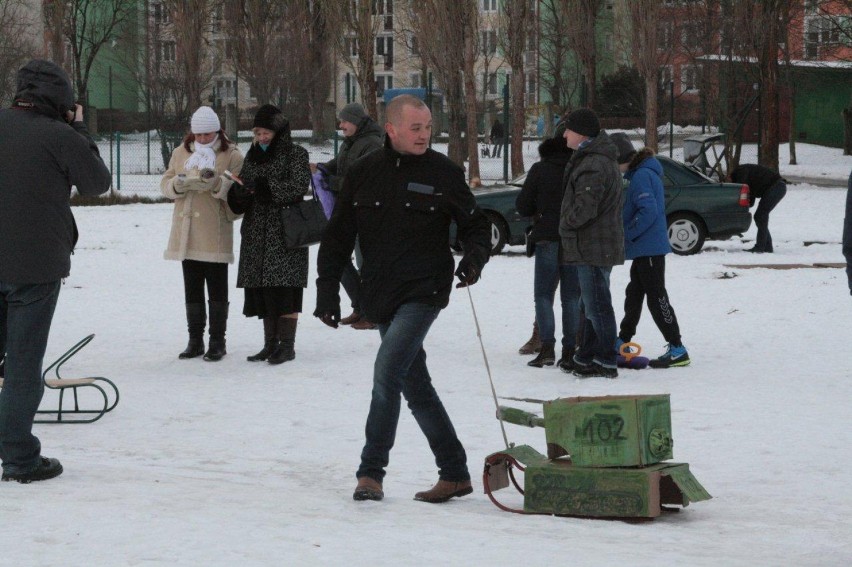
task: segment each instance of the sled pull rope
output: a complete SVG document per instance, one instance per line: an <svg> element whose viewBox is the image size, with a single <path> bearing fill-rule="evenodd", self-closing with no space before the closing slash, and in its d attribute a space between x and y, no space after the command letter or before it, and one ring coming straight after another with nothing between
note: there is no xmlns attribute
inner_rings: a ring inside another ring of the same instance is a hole
<svg viewBox="0 0 852 567"><path fill-rule="evenodd" d="M466 286L475 323L477 335L481 349L490 385L491 391L495 405L496 411L505 445L507 449L511 448L507 436L503 419L501 414L498 400L487 356L481 334L480 326L470 290L470 285Z"/></svg>

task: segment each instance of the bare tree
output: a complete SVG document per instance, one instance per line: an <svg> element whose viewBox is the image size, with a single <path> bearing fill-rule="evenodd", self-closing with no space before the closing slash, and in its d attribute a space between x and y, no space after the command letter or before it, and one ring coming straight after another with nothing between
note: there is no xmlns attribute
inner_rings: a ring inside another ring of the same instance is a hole
<svg viewBox="0 0 852 567"><path fill-rule="evenodd" d="M293 13L300 10L304 7L293 2L284 3L271 0L224 0L224 17L227 42L220 50L231 56L232 63L239 76L247 82L253 95L260 104L277 102L277 96L281 87L289 77L286 71L289 62L295 59L289 51L289 47L301 44L301 33L298 44L293 42L292 31L297 20L302 23L304 19Z"/></svg>
<svg viewBox="0 0 852 567"><path fill-rule="evenodd" d="M657 24L660 10L661 0L634 0L629 3L629 7L632 24L632 56L635 65L644 79L645 87L645 146L656 150L658 143L657 123L658 105L659 66L657 48Z"/></svg>
<svg viewBox="0 0 852 567"><path fill-rule="evenodd" d="M4 0L0 5L0 106L7 106L15 94L16 88L15 78L17 70L31 57L36 53L36 48L26 31L31 23L22 0Z"/></svg>
<svg viewBox="0 0 852 567"><path fill-rule="evenodd" d="M478 146L476 81L475 65L479 49L479 13L477 0L458 0L459 8L461 9L464 20L461 27L464 32L464 45L463 66L466 125L466 135L468 162L469 162L468 175L469 180L480 177Z"/></svg>
<svg viewBox="0 0 852 567"><path fill-rule="evenodd" d="M511 111L512 115L511 124L511 169L513 178L524 173L523 152L522 146L525 121L525 86L524 55L527 45L527 39L533 15L529 0L504 0L502 5L506 31L505 52L506 58L512 71L511 80Z"/></svg>
<svg viewBox="0 0 852 567"><path fill-rule="evenodd" d="M581 72L577 69L574 73L570 73L570 64L577 61L571 57L566 32L569 15L565 11L566 3L561 0L541 0L539 6L541 11L539 36L540 40L539 54L540 76L544 88L548 91L550 100L549 115L546 121L547 133L551 130L554 115L561 115L569 109L569 102L580 87Z"/></svg>
<svg viewBox="0 0 852 567"><path fill-rule="evenodd" d="M465 122L464 115L465 103L462 76L460 69L466 55L466 35L478 31L467 29L467 2L460 1L447 3L441 0L419 0L410 4L411 12L411 23L417 37L421 56L424 62L434 73L443 91L447 106L449 143L448 148L448 157L459 165L463 165L465 149L462 143L462 134Z"/></svg>
<svg viewBox="0 0 852 567"><path fill-rule="evenodd" d="M321 6L330 35L334 38L334 44L338 53L347 66L351 68L360 88L362 101L366 111L374 120L378 120L376 100L375 58L374 58L376 39L383 19L375 16L379 3L385 0L348 0L344 2L338 1L323 2Z"/></svg>
<svg viewBox="0 0 852 567"><path fill-rule="evenodd" d="M304 29L308 30L308 37L305 43L307 48L307 67L305 75L309 103L310 117L314 141L320 141L327 138L330 133L327 128L326 113L326 101L329 95L332 78L332 38L320 0L304 0L305 8L302 13L305 21Z"/></svg>
<svg viewBox="0 0 852 567"><path fill-rule="evenodd" d="M177 68L181 70L185 78L186 98L186 106L183 111L187 116L196 108L202 104L202 93L209 87L212 76L209 41L211 25L211 0L163 0L162 4L170 13L173 24L171 32L175 42Z"/></svg>
<svg viewBox="0 0 852 567"><path fill-rule="evenodd" d="M54 2L52 11L47 15L47 25L58 23L56 19L62 17L61 34L71 49L72 78L78 97L85 100L92 66L101 49L107 44L120 38L131 24L136 4L133 0L69 0L65 2ZM52 53L57 54L63 50L61 44L52 45Z"/></svg>
<svg viewBox="0 0 852 567"><path fill-rule="evenodd" d="M591 108L596 108L597 62L597 48L596 44L598 16L603 5L603 0L561 0L563 13L566 15L564 33L568 46L574 53L581 63L583 70L585 93L585 105ZM631 0L628 4L632 7L636 3Z"/></svg>

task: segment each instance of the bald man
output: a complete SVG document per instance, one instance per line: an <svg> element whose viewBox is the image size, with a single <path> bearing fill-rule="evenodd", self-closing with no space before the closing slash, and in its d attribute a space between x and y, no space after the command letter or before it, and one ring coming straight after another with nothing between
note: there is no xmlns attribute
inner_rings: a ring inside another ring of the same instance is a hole
<svg viewBox="0 0 852 567"><path fill-rule="evenodd" d="M448 303L454 277L454 260L449 247L449 227L454 220L465 253L455 271L460 287L477 283L490 252L490 224L478 207L465 181L463 169L429 147L433 121L428 107L418 98L402 94L388 104L385 147L354 163L344 178L341 194L319 249L316 317L336 329L340 318L339 283L357 237L363 253L362 282L362 309L365 317L378 324L381 342L374 366L372 399L366 426L366 438L357 475L358 482L353 496L355 500L381 500L384 494L382 485L397 427L403 395L435 456L440 480L429 490L416 493L415 500L437 503L472 493L465 452L428 373L423 342L438 314Z"/></svg>

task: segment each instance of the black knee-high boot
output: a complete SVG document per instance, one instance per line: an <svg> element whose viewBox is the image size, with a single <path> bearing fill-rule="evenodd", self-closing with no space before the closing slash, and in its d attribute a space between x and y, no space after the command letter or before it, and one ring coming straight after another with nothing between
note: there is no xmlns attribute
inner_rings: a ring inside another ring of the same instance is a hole
<svg viewBox="0 0 852 567"><path fill-rule="evenodd" d="M277 323L278 317L273 315L268 315L263 318L264 332L264 346L257 354L246 357L248 361L266 361L278 346L277 327Z"/></svg>
<svg viewBox="0 0 852 567"><path fill-rule="evenodd" d="M298 319L285 317L279 317L277 325L279 345L271 355L267 361L271 364L279 364L284 362L293 360L295 357L295 352L294 345Z"/></svg>
<svg viewBox="0 0 852 567"><path fill-rule="evenodd" d="M179 354L179 359L188 359L197 357L204 354L204 343L203 339L207 316L206 311L206 307L204 303L186 303L186 313L189 338L188 344L185 350Z"/></svg>
<svg viewBox="0 0 852 567"><path fill-rule="evenodd" d="M226 353L226 343L225 338L229 308L229 303L225 302L209 301L209 348L204 356L204 360L209 361L220 361Z"/></svg>

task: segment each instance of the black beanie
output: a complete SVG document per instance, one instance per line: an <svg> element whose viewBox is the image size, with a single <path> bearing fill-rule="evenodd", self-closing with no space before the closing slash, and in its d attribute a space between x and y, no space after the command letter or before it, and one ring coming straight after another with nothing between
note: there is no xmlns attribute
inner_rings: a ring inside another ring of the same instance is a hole
<svg viewBox="0 0 852 567"><path fill-rule="evenodd" d="M618 151L618 155L617 160L618 164L626 164L630 162L637 152L629 138L625 133L618 132L610 134L610 139L615 145Z"/></svg>
<svg viewBox="0 0 852 567"><path fill-rule="evenodd" d="M276 132L280 130L287 122L280 109L273 105L269 104L265 104L258 109L254 118L252 127L258 127L267 129Z"/></svg>
<svg viewBox="0 0 852 567"><path fill-rule="evenodd" d="M597 114L592 110L588 108L580 108L569 113L565 120L566 128L581 135L586 136L591 138L597 136L601 128Z"/></svg>

